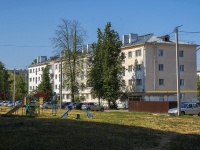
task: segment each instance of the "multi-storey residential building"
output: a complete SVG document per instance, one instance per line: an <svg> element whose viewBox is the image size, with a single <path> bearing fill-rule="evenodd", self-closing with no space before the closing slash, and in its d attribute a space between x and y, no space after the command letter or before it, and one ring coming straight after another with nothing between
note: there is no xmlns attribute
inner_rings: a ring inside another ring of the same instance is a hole
<svg viewBox="0 0 200 150"><path fill-rule="evenodd" d="M64 73L64 63L62 60L62 74L63 72L62 78L62 82L63 84L61 89L61 61L60 57L54 56L56 57L51 57L49 60L45 59L42 60L44 61L37 61L37 63L33 64L28 67L29 73L29 93L34 92L34 90L36 90L38 86L41 82L42 76L42 71L44 67L49 66L49 70L51 82L53 89L53 91L59 94L61 92L60 90L62 89L62 97L63 101L71 101L71 99L70 90L67 90L69 86L70 85L65 82L66 76ZM78 65L79 63L79 71L77 74L77 79L76 81L80 88L79 89L79 96L82 101L97 101L96 97L95 97L94 93L91 92L91 87L86 87L87 78L87 73L89 68L88 59L90 58L90 54L86 54L85 57L82 58L82 56L77 62ZM88 51L89 47L86 47L88 53Z"/></svg>
<svg viewBox="0 0 200 150"><path fill-rule="evenodd" d="M129 92L176 92L177 87L176 66L176 52L175 41L170 40L169 36L158 37L151 34L140 36L136 34L131 34L129 35L123 35L122 40L123 45L121 49L122 53L124 53L125 58L122 62L123 70L123 79L124 85L123 90ZM197 99L197 93L192 91L196 91L197 87L196 68L196 45L188 43L179 42L179 63L180 79L181 101L189 101L193 99ZM28 67L29 73L29 92L34 91L41 82L42 68L49 64L50 69L50 76L52 85L55 92L60 93L61 75L61 62L59 57L55 57L48 60L44 59L38 59L37 63L32 65ZM89 68L87 62L89 54L85 57L80 59L77 63L79 63L81 69L78 75L77 81L79 85L86 85L87 76L87 72ZM81 100L88 101L98 101L95 96L91 91L91 87L87 87L83 86L83 87L79 89L79 95ZM70 91L65 89L70 85L65 84L65 87L62 92L63 101L71 101ZM166 98L163 96L161 97L145 97L146 100L176 100L176 96L170 96ZM63 75L63 82L65 79L65 75Z"/></svg>
<svg viewBox="0 0 200 150"><path fill-rule="evenodd" d="M158 37L151 34L140 36L136 34L130 34L128 35L123 35L123 42L122 51L126 56L123 62L124 72L124 81L127 86L125 90L136 92L176 92L177 87L176 64L176 45L175 41L172 41L168 35L166 36ZM193 99L197 99L197 93L195 92L197 88L196 67L196 45L182 42L179 42L179 61L180 83L180 91L181 89L180 99L183 101L189 101ZM152 97L153 100L164 100L164 97ZM176 96L167 97L167 100L176 100ZM149 96L145 98L149 100Z"/></svg>

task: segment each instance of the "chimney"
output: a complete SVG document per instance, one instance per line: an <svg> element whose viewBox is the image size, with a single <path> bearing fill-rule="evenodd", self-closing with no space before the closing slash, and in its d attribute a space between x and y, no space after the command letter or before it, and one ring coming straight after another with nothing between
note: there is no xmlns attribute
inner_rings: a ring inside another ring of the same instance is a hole
<svg viewBox="0 0 200 150"><path fill-rule="evenodd" d="M138 34L130 33L129 36L129 42L130 44L137 41L138 37Z"/></svg>
<svg viewBox="0 0 200 150"><path fill-rule="evenodd" d="M129 43L129 35L122 35L122 44L125 45Z"/></svg>

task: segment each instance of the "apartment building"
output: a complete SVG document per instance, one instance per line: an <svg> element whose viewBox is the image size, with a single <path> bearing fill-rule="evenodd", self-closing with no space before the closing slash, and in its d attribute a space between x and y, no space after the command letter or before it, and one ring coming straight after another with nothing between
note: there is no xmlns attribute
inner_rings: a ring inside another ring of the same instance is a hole
<svg viewBox="0 0 200 150"><path fill-rule="evenodd" d="M62 89L62 96L63 102L67 101L71 101L71 99L70 90L68 90L69 86L70 85L65 82L66 77L67 77L64 73L64 67L65 65L63 60L61 63L61 60L59 56L54 56L47 60L48 59L42 59L40 58L45 56L39 56L37 59L37 63L33 64L28 67L29 77L29 93L34 92L34 90L36 90L38 86L41 82L42 76L42 70L48 65L49 67L50 81L52 85L53 89L53 91L57 93L61 93L61 89ZM95 97L94 93L91 92L91 87L86 87L87 78L87 74L89 67L88 60L90 57L89 50L89 46L83 48L87 50L86 51L85 57L81 57L76 63L80 65L78 74L77 72L77 77L76 81L79 88L79 94L78 96L80 97L81 101L94 102L98 102L97 98ZM62 72L63 73L62 78L62 83L64 83L61 88L61 69L63 69ZM62 63L62 68L61 66Z"/></svg>
<svg viewBox="0 0 200 150"><path fill-rule="evenodd" d="M123 45L121 49L125 56L125 58L122 63L124 72L123 71L124 81L125 85L124 90L131 92L176 92L177 88L176 63L176 52L175 41L171 40L169 35L158 37L152 34L140 36L132 33L128 35L123 35L122 40ZM197 99L197 93L195 92L197 88L197 81L196 72L197 68L196 61L196 49L197 45L188 43L180 42L179 40L179 61L180 83L180 97L181 101L189 101ZM172 100L176 101L176 96L172 96L168 97L160 96L162 97L145 97L146 100Z"/></svg>
<svg viewBox="0 0 200 150"><path fill-rule="evenodd" d="M121 49L123 54L124 52L125 58L122 62L123 70L123 80L124 84L123 91L130 92L176 92L177 87L176 66L176 52L175 41L171 40L169 36L163 36L159 37L152 34L149 34L140 36L132 33L128 35L123 35L122 40L123 45ZM196 45L179 41L179 63L180 79L181 101L189 101L197 99L197 93L195 92L197 88L196 66ZM56 93L60 93L61 85L61 62L59 57L53 57L48 60L43 56L41 56L45 58L38 57L36 64L31 65L28 67L29 73L29 93L35 90L41 82L42 69L48 64L50 68L50 74L51 82L53 89ZM90 56L89 52L85 57L80 59L77 63L79 63L81 68L76 82L80 85L84 85L79 90L79 95L81 100L90 102L91 101L98 101L95 96L91 91L91 87L86 87L87 75L88 69L89 69L87 61ZM162 96L158 97L145 97L145 100L153 100L164 101L162 100L176 101L176 96ZM70 90L66 90L68 85L66 84L64 88L62 88L62 93L63 101L71 101ZM66 76L63 74L62 79L64 81ZM64 67L63 63L62 67ZM88 46L87 51L88 53Z"/></svg>

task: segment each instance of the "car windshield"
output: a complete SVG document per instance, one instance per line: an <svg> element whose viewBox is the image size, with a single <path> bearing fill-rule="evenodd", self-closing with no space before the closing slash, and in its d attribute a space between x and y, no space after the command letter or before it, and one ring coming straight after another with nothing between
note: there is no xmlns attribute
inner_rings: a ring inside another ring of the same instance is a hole
<svg viewBox="0 0 200 150"><path fill-rule="evenodd" d="M182 103L181 106L181 108L187 108L188 104L189 103Z"/></svg>

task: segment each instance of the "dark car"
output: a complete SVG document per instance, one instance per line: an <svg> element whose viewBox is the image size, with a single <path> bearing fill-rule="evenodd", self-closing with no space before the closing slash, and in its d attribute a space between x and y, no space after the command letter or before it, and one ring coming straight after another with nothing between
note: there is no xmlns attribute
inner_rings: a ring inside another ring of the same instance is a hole
<svg viewBox="0 0 200 150"><path fill-rule="evenodd" d="M74 106L75 109L81 109L81 108L83 104L84 103L76 103Z"/></svg>
<svg viewBox="0 0 200 150"><path fill-rule="evenodd" d="M68 102L64 103L62 108L69 109L70 109L70 110L74 108L74 105L77 103L73 102Z"/></svg>
<svg viewBox="0 0 200 150"><path fill-rule="evenodd" d="M72 102L66 102L62 104L62 108L64 108L68 107L68 105Z"/></svg>

